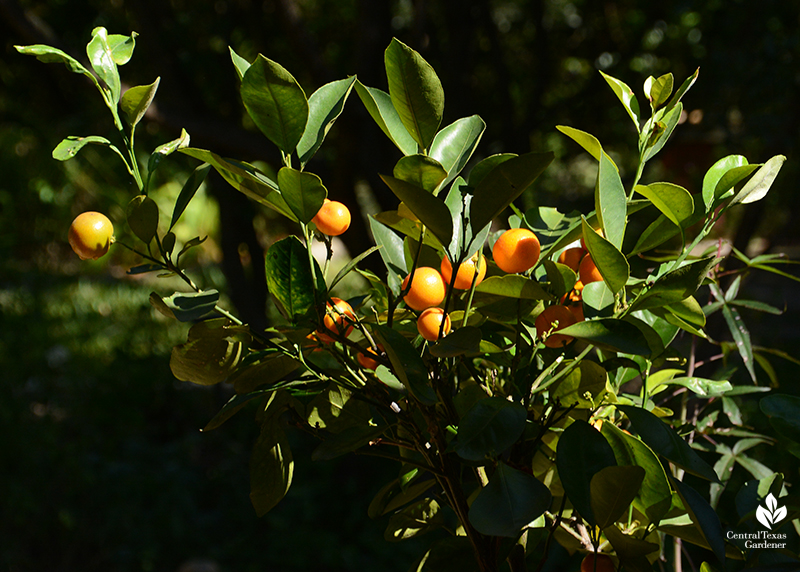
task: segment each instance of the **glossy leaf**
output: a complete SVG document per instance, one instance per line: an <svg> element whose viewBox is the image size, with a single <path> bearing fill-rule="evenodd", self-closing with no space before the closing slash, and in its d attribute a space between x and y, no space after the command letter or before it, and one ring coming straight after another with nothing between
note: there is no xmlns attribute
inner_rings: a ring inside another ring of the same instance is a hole
<svg viewBox="0 0 800 572"><path fill-rule="evenodd" d="M544 290L536 281L521 275L505 275L501 276L492 276L486 279L476 287L476 292L514 298L533 300L551 300L554 298Z"/></svg>
<svg viewBox="0 0 800 572"><path fill-rule="evenodd" d="M278 172L277 176L279 189L284 200L297 218L299 222L307 224L319 211L327 195L327 190L318 176L312 173L297 170L290 167L283 167Z"/></svg>
<svg viewBox="0 0 800 572"><path fill-rule="evenodd" d="M441 164L447 173L446 179L442 182L442 186L446 186L450 182L462 171L477 147L486 128L485 122L476 114L456 121L438 132L433 140L430 151L430 156Z"/></svg>
<svg viewBox="0 0 800 572"><path fill-rule="evenodd" d="M697 68L693 74L687 78L684 82L675 93L672 97L667 106L667 109L670 109L676 105L677 105L688 90L692 87L696 80L699 74L699 68Z"/></svg>
<svg viewBox="0 0 800 572"><path fill-rule="evenodd" d="M466 413L459 424L457 442L455 450L461 458L471 461L483 461L490 457L498 455L514 444L524 431L527 417L527 409L518 403L512 402L500 397L484 398L475 403Z"/></svg>
<svg viewBox="0 0 800 572"><path fill-rule="evenodd" d="M428 382L429 375L427 367L414 346L398 331L382 325L374 326L374 334L378 337L386 352L392 365L393 371L413 396L424 405L434 405L438 400L436 393Z"/></svg>
<svg viewBox="0 0 800 572"><path fill-rule="evenodd" d="M605 233L605 237L617 250L621 249L627 221L627 197L619 173L607 154L602 153L600 158L595 193L595 207L598 219Z"/></svg>
<svg viewBox="0 0 800 572"><path fill-rule="evenodd" d="M677 377L664 382L663 385L675 385L685 387L700 397L718 397L724 395L733 387L728 380L714 380L696 377Z"/></svg>
<svg viewBox="0 0 800 572"><path fill-rule="evenodd" d="M434 158L425 155L415 154L414 155L404 156L398 161L393 170L393 174L395 178L416 186L432 194L438 194L438 189L447 176L447 172L443 166Z"/></svg>
<svg viewBox="0 0 800 572"><path fill-rule="evenodd" d="M705 499L694 489L674 478L672 482L694 522L699 526L703 536L721 564L725 567L725 534L718 516Z"/></svg>
<svg viewBox="0 0 800 572"><path fill-rule="evenodd" d="M190 141L190 137L186 130L182 128L180 137L167 143L161 145L156 148L150 156L148 160L148 182L157 167L163 159L176 151L180 149L188 147Z"/></svg>
<svg viewBox="0 0 800 572"><path fill-rule="evenodd" d="M279 64L259 54L243 76L240 93L244 106L256 125L268 139L286 154L293 153L305 130L309 115L309 104L302 89L293 76Z"/></svg>
<svg viewBox="0 0 800 572"><path fill-rule="evenodd" d="M556 129L577 143L593 157L597 160L600 161L604 153L602 146L598 139L589 133L576 129L572 127L559 125ZM606 157L618 172L618 168L611 158L606 155Z"/></svg>
<svg viewBox="0 0 800 572"><path fill-rule="evenodd" d="M713 482L720 482L712 467L705 462L673 429L652 413L639 407L628 405L617 405L629 418L634 428L644 442L656 452L687 472Z"/></svg>
<svg viewBox="0 0 800 572"><path fill-rule="evenodd" d="M244 75L252 64L235 52L232 47L229 46L229 50L230 56L238 77L240 81L243 79Z"/></svg>
<svg viewBox="0 0 800 572"><path fill-rule="evenodd" d="M338 433L350 427L360 425L368 425L370 418L369 406L367 402L354 397L352 392L336 384L331 384L307 404L306 411L306 421L313 428L326 429L331 432Z"/></svg>
<svg viewBox="0 0 800 572"><path fill-rule="evenodd" d="M479 162L471 169L466 183L471 187L476 187L494 168L500 164L518 156L517 154L509 153L501 153L486 157Z"/></svg>
<svg viewBox="0 0 800 572"><path fill-rule="evenodd" d="M173 228L203 182L207 174L211 167L209 164L202 164L194 170L184 184L175 204L169 229Z"/></svg>
<svg viewBox="0 0 800 572"><path fill-rule="evenodd" d="M132 199L129 203L126 210L128 224L135 235L147 245L152 241L155 236L158 229L159 217L159 210L157 205L153 199L144 195L139 195Z"/></svg>
<svg viewBox="0 0 800 572"><path fill-rule="evenodd" d="M747 164L735 167L726 172L718 182L714 190L714 197L715 201L726 198L729 193L733 193L732 189L741 182L748 178L752 173L763 166L762 164Z"/></svg>
<svg viewBox="0 0 800 572"><path fill-rule="evenodd" d="M173 374L177 379L201 385L213 385L224 381L237 367L242 358L243 346L242 342L232 339L225 328L213 323L202 322L195 325L190 329L187 342L173 348L170 360L170 368Z"/></svg>
<svg viewBox="0 0 800 572"><path fill-rule="evenodd" d="M732 169L748 165L747 159L741 155L729 155L715 162L704 176L702 186L702 195L707 212L711 207L715 198L719 195L715 192L723 177ZM732 185L723 190L721 194L730 189Z"/></svg>
<svg viewBox="0 0 800 572"><path fill-rule="evenodd" d="M37 44L37 45L22 46L16 45L15 48L19 53L26 55L33 55L40 61L47 63L61 63L67 67L71 72L81 74L90 79L95 86L100 87L95 76L79 62L59 49L50 46Z"/></svg>
<svg viewBox="0 0 800 572"><path fill-rule="evenodd" d="M444 515L439 504L436 500L428 498L416 502L390 517L384 536L386 541L399 541L419 536L436 529L444 525Z"/></svg>
<svg viewBox="0 0 800 572"><path fill-rule="evenodd" d="M595 362L588 360L582 360L571 372L560 380L555 387L550 387L550 394L553 398L558 399L562 406L568 407L573 406L589 409L595 408L600 402L600 397L605 393L608 374L602 366Z"/></svg>
<svg viewBox="0 0 800 572"><path fill-rule="evenodd" d="M540 516L550 507L552 496L549 489L534 476L518 470L500 462L491 476L488 485L481 489L470 507L468 515L469 521L478 532L490 536L517 538L523 528Z"/></svg>
<svg viewBox="0 0 800 572"><path fill-rule="evenodd" d="M309 258L305 247L297 237L289 236L273 244L266 253L266 276L268 288L270 292L280 304L286 316L291 320L295 320L310 313L313 308L325 298L325 287L321 271L314 260L314 276L309 266Z"/></svg>
<svg viewBox="0 0 800 572"><path fill-rule="evenodd" d="M262 426L260 434L253 448L250 464L250 480L251 486L250 499L258 516L262 516L276 506L289 490L292 480L294 466L290 447L284 432L278 423L277 415L273 415Z"/></svg>
<svg viewBox="0 0 800 572"><path fill-rule="evenodd" d="M638 102L632 89L627 84L600 71L601 74L625 108L634 123L638 132L640 129L640 110Z"/></svg>
<svg viewBox="0 0 800 572"><path fill-rule="evenodd" d="M650 200L656 208L678 227L685 228L687 222L690 218L694 211L694 204L692 196L686 189L677 185L670 183L652 183L649 185L636 185L635 191Z"/></svg>
<svg viewBox="0 0 800 572"><path fill-rule="evenodd" d="M330 283L329 289L333 289L347 274L357 267L358 263L359 263L373 253L381 249L377 245L368 249L349 261L346 265L342 267L334 278Z"/></svg>
<svg viewBox="0 0 800 572"><path fill-rule="evenodd" d="M139 35L135 32L132 32L131 36L115 34L108 35L108 42L111 52L112 58L117 65L125 65L131 59L135 46L135 38Z"/></svg>
<svg viewBox="0 0 800 572"><path fill-rule="evenodd" d="M444 246L450 243L453 231L453 222L448 209L444 202L418 186L414 185L393 177L381 175L382 180L387 184L392 191L426 226Z"/></svg>
<svg viewBox="0 0 800 572"><path fill-rule="evenodd" d="M370 115L384 133L404 155L411 155L417 153L418 149L417 143L405 127L392 103L390 95L378 89L364 86L360 81L356 81L355 88L358 95Z"/></svg>
<svg viewBox="0 0 800 572"><path fill-rule="evenodd" d="M650 146L646 151L644 155L645 161L648 161L662 149L669 139L676 126L677 126L684 108L680 102L675 107L665 114L662 119L663 125L663 129L655 139L648 142Z"/></svg>
<svg viewBox="0 0 800 572"><path fill-rule="evenodd" d="M738 203L747 204L758 201L765 197L773 183L785 161L786 157L782 155L777 155L768 160L751 178L744 186L734 197L729 204L733 205Z"/></svg>
<svg viewBox="0 0 800 572"><path fill-rule="evenodd" d="M125 114L129 124L132 128L136 126L144 116L152 101L155 96L160 80L159 76L152 84L133 87L125 91L120 100L120 108Z"/></svg>
<svg viewBox="0 0 800 572"><path fill-rule="evenodd" d="M566 428L559 438L556 450L556 463L559 477L569 500L584 519L593 526L597 523L591 501L591 480L603 469L616 466L617 462L613 450L601 433L585 421L576 420Z"/></svg>
<svg viewBox="0 0 800 572"><path fill-rule="evenodd" d="M737 350L741 357L746 369L750 375L751 378L755 383L756 379L752 345L749 332L740 315L736 309L725 303L722 308L723 316L736 345Z"/></svg>
<svg viewBox="0 0 800 572"><path fill-rule="evenodd" d="M544 153L530 153L509 159L498 164L486 175L477 184L470 207L470 225L475 233L487 225L499 215L536 180L552 161L554 157L552 152Z"/></svg>
<svg viewBox="0 0 800 572"><path fill-rule="evenodd" d="M554 296L559 297L572 290L576 282L577 278L576 272L568 266L548 260L544 260L543 265L545 269L550 286L550 290Z"/></svg>
<svg viewBox="0 0 800 572"><path fill-rule="evenodd" d="M388 271L388 284L394 295L399 295L401 281L399 276L405 276L408 272L405 261L403 240L388 227L371 216L368 220L375 244L380 247L379 253Z"/></svg>
<svg viewBox="0 0 800 572"><path fill-rule="evenodd" d="M429 150L441 122L444 106L444 92L440 81L434 70L422 57L419 53L401 42L393 38L384 55L385 64L391 101L407 131L423 150Z"/></svg>
<svg viewBox="0 0 800 572"><path fill-rule="evenodd" d="M615 299L614 294L603 280L586 284L581 292L581 298L584 309L584 314L586 318L604 317L609 317L613 315Z"/></svg>
<svg viewBox="0 0 800 572"><path fill-rule="evenodd" d="M97 136L77 137L79 136L68 136L55 147L52 153L53 158L60 161L65 161L74 157L86 144L94 144L115 148L109 140L103 137Z"/></svg>
<svg viewBox="0 0 800 572"><path fill-rule="evenodd" d="M672 93L674 85L674 77L670 72L657 78L649 77L645 83L644 90L646 95L650 101L653 110L657 109L666 103Z"/></svg>
<svg viewBox="0 0 800 572"><path fill-rule="evenodd" d="M182 322L189 322L197 320L205 316L214 310L219 299L219 291L211 289L197 293L176 293L169 297L161 299L162 301L170 310L176 319Z"/></svg>
<svg viewBox="0 0 800 572"><path fill-rule="evenodd" d="M92 39L87 45L87 55L94 71L107 87L111 104L115 106L120 99L121 85L117 65L114 59L109 42L108 35L106 29L102 27L97 27L92 32Z"/></svg>
<svg viewBox="0 0 800 572"><path fill-rule="evenodd" d="M709 257L686 264L661 276L646 292L638 297L632 304L632 310L638 310L650 308L655 308L680 302L691 296L697 291L705 277L717 261L715 257Z"/></svg>
<svg viewBox="0 0 800 572"><path fill-rule="evenodd" d="M627 256L633 256L637 254L651 250L663 244L680 233L681 229L669 220L665 215L662 214L642 231L633 249ZM687 228L701 221L705 216L705 209L701 193L692 195L693 205L693 213L690 218L684 225Z"/></svg>
<svg viewBox="0 0 800 572"><path fill-rule="evenodd" d="M430 348L431 355L441 358L451 357L455 357L463 355L475 355L479 353L482 334L479 328L472 326L466 326L457 329L442 339Z"/></svg>
<svg viewBox="0 0 800 572"><path fill-rule="evenodd" d="M305 166L317 151L336 120L340 115L356 81L356 75L351 77L326 84L314 92L308 99L309 113L308 120L303 134L297 145L297 153L301 166Z"/></svg>
<svg viewBox="0 0 800 572"><path fill-rule="evenodd" d="M608 240L601 236L591 227L586 218L582 216L582 225L584 242L598 270L611 291L615 294L621 290L627 282L630 274L630 266L624 254Z"/></svg>
<svg viewBox="0 0 800 572"><path fill-rule="evenodd" d="M610 466L602 469L593 476L590 483L591 503L593 513L598 527L602 529L614 524L628 512L628 508L638 494L645 476L644 468L637 466Z"/></svg>

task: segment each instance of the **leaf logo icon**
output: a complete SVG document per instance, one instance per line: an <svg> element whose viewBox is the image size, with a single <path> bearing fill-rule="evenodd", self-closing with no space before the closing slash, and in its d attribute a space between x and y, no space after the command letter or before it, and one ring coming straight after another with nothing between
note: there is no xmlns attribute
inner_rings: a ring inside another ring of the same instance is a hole
<svg viewBox="0 0 800 572"><path fill-rule="evenodd" d="M771 492L766 499L766 508L759 505L756 512L756 516L759 522L767 528L772 530L772 525L777 523L784 519L787 515L787 509L785 506L779 507L777 501Z"/></svg>

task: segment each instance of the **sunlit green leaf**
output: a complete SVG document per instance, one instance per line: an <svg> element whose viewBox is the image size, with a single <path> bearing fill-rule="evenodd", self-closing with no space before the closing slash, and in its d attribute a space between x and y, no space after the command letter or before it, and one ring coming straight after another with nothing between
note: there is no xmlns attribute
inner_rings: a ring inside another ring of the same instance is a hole
<svg viewBox="0 0 800 572"><path fill-rule="evenodd" d="M418 145L412 136L405 127L393 104L389 94L378 89L365 86L358 80L355 85L356 92L372 118L386 135L404 155L411 155L417 153Z"/></svg>
<svg viewBox="0 0 800 572"><path fill-rule="evenodd" d="M303 135L297 145L297 153L302 166L306 165L320 147L326 135L342 112L346 101L356 81L356 75L351 77L329 83L319 88L308 98L309 114Z"/></svg>
<svg viewBox="0 0 800 572"><path fill-rule="evenodd" d="M476 114L456 121L437 133L431 146L430 156L438 161L443 166L447 173L446 179L442 182L442 186L446 185L456 177L468 162L478 145L486 126L485 122Z"/></svg>
<svg viewBox="0 0 800 572"><path fill-rule="evenodd" d="M600 158L595 193L595 207L598 219L605 233L605 237L617 250L621 249L627 221L627 199L625 190L616 167L606 153L602 153Z"/></svg>
<svg viewBox="0 0 800 572"><path fill-rule="evenodd" d="M318 176L312 173L297 170L290 167L284 167L279 170L277 178L281 194L286 203L300 222L308 224L319 211L327 195L327 190Z"/></svg>
<svg viewBox="0 0 800 572"><path fill-rule="evenodd" d="M53 158L60 161L65 161L72 158L87 144L94 144L115 148L109 140L103 137L97 136L77 137L79 136L68 136L55 147L52 153Z"/></svg>
<svg viewBox="0 0 800 572"><path fill-rule="evenodd" d="M270 293L275 297L290 320L294 320L309 314L311 310L325 298L325 287L320 269L314 260L314 275L312 275L309 258L306 248L297 237L289 236L273 244L268 250L265 258L267 283Z"/></svg>
<svg viewBox="0 0 800 572"><path fill-rule="evenodd" d="M402 157L395 166L393 172L394 177L423 189L429 193L434 194L438 194L438 189L447 176L447 172L443 166L435 159L425 155L416 154Z"/></svg>
<svg viewBox="0 0 800 572"><path fill-rule="evenodd" d="M625 83L601 71L599 71L625 108L635 125L637 130L640 131L640 110L638 102L632 89Z"/></svg>
<svg viewBox="0 0 800 572"><path fill-rule="evenodd" d="M152 84L133 87L125 91L120 100L120 108L125 114L130 126L135 127L144 116L152 101L155 96L160 80L159 76Z"/></svg>

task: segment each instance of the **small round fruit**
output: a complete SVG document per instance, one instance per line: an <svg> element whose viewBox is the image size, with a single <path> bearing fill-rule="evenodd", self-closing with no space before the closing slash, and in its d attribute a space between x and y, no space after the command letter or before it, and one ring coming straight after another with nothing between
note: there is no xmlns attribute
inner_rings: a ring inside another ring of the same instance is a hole
<svg viewBox="0 0 800 572"><path fill-rule="evenodd" d="M443 308L434 307L427 309L421 313L417 321L417 327L418 331L423 338L429 341L435 341L439 339L439 334L443 320L444 326L442 332L445 337L451 331L451 321L449 315L445 315Z"/></svg>
<svg viewBox="0 0 800 572"><path fill-rule="evenodd" d="M415 270L411 284L404 298L406 305L415 310L420 311L438 305L444 300L446 292L446 285L442 276L436 269L429 267L420 267ZM407 275L402 284L402 289L404 290L408 287L409 277L412 275Z"/></svg>
<svg viewBox="0 0 800 572"><path fill-rule="evenodd" d="M349 210L343 203L336 201L332 201L326 198L323 203L320 209L314 217L312 221L321 233L329 236L338 236L342 234L349 228L351 221L351 215Z"/></svg>
<svg viewBox="0 0 800 572"><path fill-rule="evenodd" d="M498 238L493 247L492 254L494 260L500 269L507 273L522 273L533 267L538 261L541 249L539 240L532 231L521 228L507 230Z"/></svg>
<svg viewBox="0 0 800 572"><path fill-rule="evenodd" d="M360 365L365 369L374 370L380 365L378 361L369 356L364 353L359 352L357 355L357 360ZM366 352L372 356L377 356L376 352L370 347L366 347ZM383 352L383 347L379 345L378 347L379 351Z"/></svg>
<svg viewBox="0 0 800 572"><path fill-rule="evenodd" d="M471 287L473 278L477 272L475 282L476 286L481 283L484 278L486 273L487 265L485 258L481 253L476 255L462 262L457 272L453 287L460 290L467 290ZM446 255L442 260L441 265L441 274L446 284L450 284L452 277L452 264Z"/></svg>
<svg viewBox="0 0 800 572"><path fill-rule="evenodd" d="M111 221L101 213L91 211L82 213L76 217L69 228L68 239L73 250L82 260L91 259L95 260L105 255L114 240L114 230Z"/></svg>
<svg viewBox="0 0 800 572"><path fill-rule="evenodd" d="M544 342L547 347L554 348L559 348L565 346L574 339L570 336L561 335L554 332L573 324L577 321L574 315L566 306L558 305L553 305L545 309L535 320L535 326L537 331L537 335L540 339L545 338ZM553 333L548 334L552 329Z"/></svg>
<svg viewBox="0 0 800 572"><path fill-rule="evenodd" d="M582 260L579 269L579 273L580 281L585 285L593 282L602 281L603 278L592 259L591 255L587 254Z"/></svg>
<svg viewBox="0 0 800 572"><path fill-rule="evenodd" d="M332 332L344 337L348 336L352 330L356 317L350 304L340 298L332 297L326 307L326 313L323 319L323 328L317 330L316 335L319 340L324 343L333 343L335 340L328 334Z"/></svg>
<svg viewBox="0 0 800 572"><path fill-rule="evenodd" d="M600 553L590 553L586 555L581 564L581 572L615 572L615 567L613 561L608 555Z"/></svg>
<svg viewBox="0 0 800 572"><path fill-rule="evenodd" d="M565 250L561 253L558 259L558 263L564 264L576 272L578 272L580 263L586 252L582 247L573 247Z"/></svg>

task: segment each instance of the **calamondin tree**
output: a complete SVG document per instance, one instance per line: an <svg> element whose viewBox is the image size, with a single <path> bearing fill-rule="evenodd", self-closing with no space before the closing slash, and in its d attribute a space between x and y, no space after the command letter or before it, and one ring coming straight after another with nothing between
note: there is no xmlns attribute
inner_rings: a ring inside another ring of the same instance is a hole
<svg viewBox="0 0 800 572"><path fill-rule="evenodd" d="M786 159L780 155L755 164L736 154L710 165L699 190L645 178L645 166L667 143L684 111L682 101L698 76L697 71L678 86L671 74L647 78L639 95L621 80L602 74L635 126L635 173L627 175L595 136L572 126L557 129L597 161L594 211L563 213L545 205L522 213L515 204L555 158L550 150L478 156L485 123L476 114L442 126L445 96L436 72L415 50L393 39L384 53L388 91L364 85L354 76L323 85L308 96L288 70L261 54L251 62L230 51L244 107L256 126L278 149L283 162L273 176L243 161L191 146L187 132L152 151L146 165L138 165L133 135L157 92L159 81L122 92L119 69L133 54L136 35L113 35L97 27L86 49L91 69L58 49L36 45L16 49L88 77L111 112L118 143L99 136L68 136L53 152L55 159L68 160L87 144L102 145L118 155L137 187L115 243L139 253L143 262L129 273L157 272L182 278L188 288L177 293L152 293L150 303L162 314L191 324L187 342L173 349L170 365L177 379L202 385L229 384L234 394L204 430L213 430L242 409L256 410L260 433L252 452L250 497L259 516L274 508L291 487L294 464L285 431L301 429L320 440L311 458L319 462L355 452L395 460L398 474L371 500L368 516L382 521L389 542L430 534L431 543L411 569L418 571L541 570L557 546L586 556L580 570L653 570L665 559L679 569L684 542L706 548L706 571L759 565L759 555L727 536L715 510L723 493L735 496L737 518L752 527L766 495L788 507L788 515L772 527L796 535L799 504L788 495L783 476L748 458L747 451L783 439L795 454L800 450L799 399L771 393L759 401L776 432L767 436L735 426L732 397L766 390L761 378L770 375L768 356L790 356L753 347L739 309L779 312L770 305L738 297L742 274L755 269L780 273L781 256L763 255L751 259L734 250L743 270L729 271L716 246L704 252L699 247L728 209L764 198ZM267 285L283 320L265 331L250 327L220 305L219 293L193 281L183 255L204 241L200 236L179 244L173 229L212 167L235 189L293 222L298 233L271 244L265 258ZM348 232L349 208L330 198L321 178L306 169L339 115L357 100L398 150L394 170L380 177L396 197L398 208L368 218L374 244L332 275L332 237ZM154 169L176 151L199 161L170 210L149 196ZM69 240L82 259L103 255L112 241L111 223L94 212L77 219ZM753 385L732 385L730 369L723 377L697 375L696 344L715 344L752 378ZM720 311L735 343L711 340L704 329L708 315ZM752 475L744 493L726 490L731 467L738 462ZM358 294L342 290L342 278L351 273L361 274L368 286ZM366 256L380 257L386 270L381 276L359 267ZM312 257L313 241L325 244L327 257Z"/></svg>

